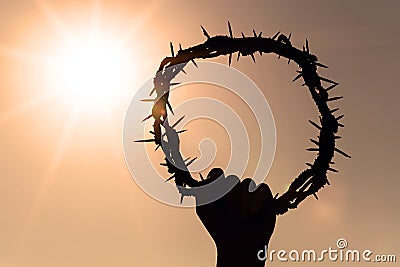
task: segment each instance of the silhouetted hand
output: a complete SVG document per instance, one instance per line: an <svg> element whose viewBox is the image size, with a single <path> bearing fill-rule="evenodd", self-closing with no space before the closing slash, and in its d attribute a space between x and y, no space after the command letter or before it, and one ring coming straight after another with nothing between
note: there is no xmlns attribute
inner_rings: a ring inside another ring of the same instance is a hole
<svg viewBox="0 0 400 267"><path fill-rule="evenodd" d="M276 216L272 209L273 196L267 184L261 184L256 188L254 181L248 178L241 181L235 176L229 176L225 178L221 169L213 169L207 177L213 179L218 179L218 186L225 186L233 188L221 198L208 204L200 205L196 206L196 212L205 227L215 242L217 249L217 267L231 266L247 266L251 267L256 266L265 266L265 261L259 259L257 255L260 250L267 246L274 229L276 220ZM202 204L201 187L195 195L197 203ZM213 172L219 175L212 177Z"/></svg>

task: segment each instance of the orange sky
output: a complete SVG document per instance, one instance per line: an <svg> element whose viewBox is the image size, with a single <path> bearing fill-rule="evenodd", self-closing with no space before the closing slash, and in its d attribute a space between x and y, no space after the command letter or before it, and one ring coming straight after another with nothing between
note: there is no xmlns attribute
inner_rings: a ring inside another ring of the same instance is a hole
<svg viewBox="0 0 400 267"><path fill-rule="evenodd" d="M396 88L399 65L399 4L395 1L250 1L234 3L230 1L148 1L42 1L0 1L0 237L0 266L14 267L152 266L214 266L216 248L192 209L180 209L161 204L141 191L131 177L125 165L122 146L122 125L128 105L136 90L147 79L153 76L162 58L169 54L169 41L187 47L204 41L199 25L204 25L210 34L227 34L227 19L231 22L235 34L251 34L253 28L269 36L280 30L285 33L291 32L294 46L301 47L306 36L310 42L310 48L329 69L321 73L341 83L335 93L346 96L338 105L345 114L343 136L338 145L354 157L349 160L337 156L334 160L340 173L330 175L331 186L321 191L319 201L309 198L297 209L280 218L270 244L271 249L310 249L321 250L334 245L339 237L347 238L350 248L369 249L375 252L400 255L398 228L400 224L399 201L396 196L400 183L397 167L400 130L398 117L400 92ZM297 67L270 55L261 58L257 55L257 64L247 57L232 65L252 78L263 91L272 109L277 129L277 147L275 160L267 180L274 192L283 192L288 184L313 157L304 150L316 133L306 120L316 118L316 111L308 94L297 84L290 83ZM132 72L123 87L115 88L111 101L100 108L76 111L55 88L53 55L69 35L85 36L95 23L109 40L119 40L127 62L132 62ZM268 266L306 266L306 263L273 263ZM345 263L327 263L318 265L341 266ZM214 61L226 63L228 58L219 58Z"/></svg>

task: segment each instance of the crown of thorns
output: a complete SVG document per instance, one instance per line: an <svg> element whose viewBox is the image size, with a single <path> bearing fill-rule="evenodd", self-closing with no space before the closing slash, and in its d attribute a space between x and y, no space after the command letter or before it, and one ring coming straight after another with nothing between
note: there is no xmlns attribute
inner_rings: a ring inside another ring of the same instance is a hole
<svg viewBox="0 0 400 267"><path fill-rule="evenodd" d="M329 91L339 84L327 78L321 77L317 72L318 67L329 68L325 65L320 63L315 55L310 53L309 44L307 38L301 50L291 45L291 34L287 36L278 32L272 37L263 37L261 31L258 35L253 29L253 36L248 37L243 34L238 38L233 36L231 26L228 20L229 35L210 36L202 25L201 30L207 39L204 43L184 49L179 45L179 49L175 55L173 44L170 42L171 56L163 58L153 81L154 87L150 94L156 93L156 98L145 100L154 102L152 112L145 120L154 118L154 131L150 131L153 135L152 139L140 140L136 142L154 142L157 148L161 146L163 136L161 128L167 117L167 107L173 113L169 100L170 86L178 84L170 82L181 71L185 73L184 68L189 61L197 67L195 60L200 58L204 59L227 55L229 67L232 60L232 54L237 52L237 62L241 56L250 56L255 63L254 53L265 54L273 53L288 60L288 64L292 61L298 65L299 69L293 82L301 78L305 81L302 86L307 86L313 100L318 108L320 124L309 120L310 124L320 130L317 139L309 139L315 146L305 150L318 153L313 163L305 163L308 167L292 181L287 191L281 195L276 194L273 205L274 211L278 215L286 213L290 209L294 209L307 197L311 195L318 199L316 194L320 189L329 184L327 176L327 171L339 172L330 166L336 163L332 162L335 151L345 157L350 158L350 156L335 146L335 140L342 137L337 135L339 127L345 127L339 121L344 115L335 116L334 114L339 108L330 109L327 103L344 98L341 96L329 97ZM168 171L173 175L166 180L168 181L174 179L177 186L184 186L195 187L211 182L201 176L201 181L193 179L187 168L195 159L185 161L185 168L178 168L174 162L166 158L166 162L160 164L168 167ZM183 118L182 116L176 123L169 127L173 129ZM182 130L174 133L180 133L186 130Z"/></svg>

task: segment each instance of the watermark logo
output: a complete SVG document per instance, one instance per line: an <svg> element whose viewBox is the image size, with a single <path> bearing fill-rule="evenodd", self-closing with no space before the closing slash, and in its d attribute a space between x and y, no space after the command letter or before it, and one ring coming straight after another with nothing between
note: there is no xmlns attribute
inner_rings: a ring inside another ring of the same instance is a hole
<svg viewBox="0 0 400 267"><path fill-rule="evenodd" d="M267 246L257 252L257 258L261 261L265 261L267 260L271 262L275 261L286 262L322 262L326 261L335 262L371 262L375 263L379 262L396 263L396 255L392 254L376 254L372 251L368 249L364 250L352 249L348 249L348 244L347 240L343 238L339 238L336 243L336 248L329 247L320 251L318 251L311 249L307 249L299 251L294 249L289 251L285 250L273 250L269 251Z"/></svg>

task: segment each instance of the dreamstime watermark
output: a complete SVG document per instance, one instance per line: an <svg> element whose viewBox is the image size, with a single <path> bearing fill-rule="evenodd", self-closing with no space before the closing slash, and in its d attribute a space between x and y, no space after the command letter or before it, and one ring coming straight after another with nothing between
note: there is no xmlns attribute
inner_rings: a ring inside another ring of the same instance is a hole
<svg viewBox="0 0 400 267"><path fill-rule="evenodd" d="M373 262L371 263L381 262L396 263L396 255L392 254L375 254L369 249L364 250L352 249L348 249L348 244L347 240L343 238L339 238L336 243L336 247L329 247L320 251L309 249L299 251L294 249L289 251L285 250L272 250L268 251L268 247L266 246L262 249L258 251L257 256L260 261L265 261L267 260L271 262L275 261L286 262L321 262L325 261L336 262Z"/></svg>

